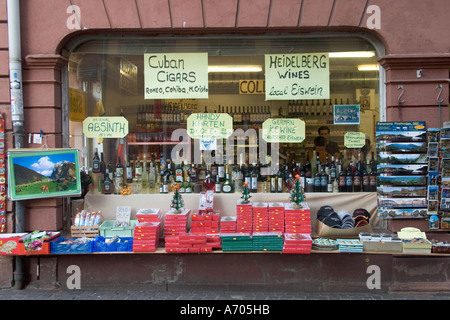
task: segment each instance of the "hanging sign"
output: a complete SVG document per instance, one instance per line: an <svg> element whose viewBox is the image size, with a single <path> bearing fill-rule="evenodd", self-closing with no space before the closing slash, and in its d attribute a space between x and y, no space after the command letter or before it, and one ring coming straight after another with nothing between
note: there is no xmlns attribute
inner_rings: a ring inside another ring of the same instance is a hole
<svg viewBox="0 0 450 320"><path fill-rule="evenodd" d="M82 91L77 89L71 88L69 88L69 105L70 121L74 121L81 122L85 119L86 115L86 102L85 93Z"/></svg>
<svg viewBox="0 0 450 320"><path fill-rule="evenodd" d="M83 122L83 133L86 137L91 138L123 138L128 134L129 130L128 122L126 118L122 117L87 117Z"/></svg>
<svg viewBox="0 0 450 320"><path fill-rule="evenodd" d="M240 80L239 83L239 94L264 94L265 92L265 81L263 80Z"/></svg>
<svg viewBox="0 0 450 320"><path fill-rule="evenodd" d="M344 137L344 143L345 147L350 148L362 148L365 144L365 134L361 132L347 132Z"/></svg>
<svg viewBox="0 0 450 320"><path fill-rule="evenodd" d="M233 118L229 114L225 113L193 113L188 117L187 122L187 132L190 137L196 139L225 139L233 133Z"/></svg>
<svg viewBox="0 0 450 320"><path fill-rule="evenodd" d="M305 138L305 123L303 120L295 118L270 118L265 121L262 128L263 132L263 139L269 142L292 143L298 143L302 142Z"/></svg>
<svg viewBox="0 0 450 320"><path fill-rule="evenodd" d="M265 54L265 82L266 100L329 99L330 92L329 63L329 57L328 53L306 53L302 54Z"/></svg>
<svg viewBox="0 0 450 320"><path fill-rule="evenodd" d="M360 124L360 105L334 105L334 124Z"/></svg>
<svg viewBox="0 0 450 320"><path fill-rule="evenodd" d="M144 55L144 95L145 99L195 99L208 98L208 53L149 53Z"/></svg>

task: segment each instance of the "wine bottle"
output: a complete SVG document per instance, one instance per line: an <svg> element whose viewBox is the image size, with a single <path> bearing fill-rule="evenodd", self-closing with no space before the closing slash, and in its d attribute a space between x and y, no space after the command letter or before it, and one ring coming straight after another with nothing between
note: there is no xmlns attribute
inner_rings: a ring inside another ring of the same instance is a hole
<svg viewBox="0 0 450 320"><path fill-rule="evenodd" d="M346 173L344 169L342 167L340 173L339 171L338 186L339 192L346 192Z"/></svg>
<svg viewBox="0 0 450 320"><path fill-rule="evenodd" d="M185 193L192 193L192 186L190 181L190 177L187 177L186 180L185 189Z"/></svg>
<svg viewBox="0 0 450 320"><path fill-rule="evenodd" d="M132 183L133 173L133 169L130 162L130 156L128 156L126 167L126 179L127 183Z"/></svg>
<svg viewBox="0 0 450 320"><path fill-rule="evenodd" d="M96 147L93 159L93 164L92 171L93 173L97 173L101 172L100 169L100 160L98 152L98 150Z"/></svg>
<svg viewBox="0 0 450 320"><path fill-rule="evenodd" d="M347 169L346 176L346 192L353 192L353 176L352 172L351 163L350 163Z"/></svg>
<svg viewBox="0 0 450 320"><path fill-rule="evenodd" d="M107 168L105 171L103 183L103 193L106 194L111 194L112 190L112 182L109 175L109 171Z"/></svg>
<svg viewBox="0 0 450 320"><path fill-rule="evenodd" d="M223 193L233 193L234 191L234 185L231 181L230 178L230 174L228 173L226 173L226 178L222 185L222 189L221 189Z"/></svg>

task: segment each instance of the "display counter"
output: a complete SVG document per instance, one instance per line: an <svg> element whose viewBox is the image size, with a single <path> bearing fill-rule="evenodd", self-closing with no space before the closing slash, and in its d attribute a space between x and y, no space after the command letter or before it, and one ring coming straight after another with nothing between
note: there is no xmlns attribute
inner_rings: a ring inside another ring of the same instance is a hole
<svg viewBox="0 0 450 320"><path fill-rule="evenodd" d="M84 209L91 211L96 211L101 210L102 214L106 220L114 220L117 206L131 206L131 219L135 219L135 215L138 210L142 208L159 208L163 213L169 210L173 194L135 194L123 196L121 195L105 195L88 193L85 197L84 202ZM370 221L373 226L378 226L380 221L377 215L377 194L374 192L362 192L358 193L306 193L306 200L311 210L311 219L313 231L317 212L321 206L328 205L332 206L335 211L346 210L352 213L355 209L364 208L370 213L371 217ZM222 216L232 216L236 215L236 203L241 198L241 193L224 194L217 192L214 196L214 210L219 210ZM250 200L254 202L264 202L266 203L279 202L289 203L289 193L253 193ZM199 194L192 193L182 195L186 209L196 210L199 205Z"/></svg>

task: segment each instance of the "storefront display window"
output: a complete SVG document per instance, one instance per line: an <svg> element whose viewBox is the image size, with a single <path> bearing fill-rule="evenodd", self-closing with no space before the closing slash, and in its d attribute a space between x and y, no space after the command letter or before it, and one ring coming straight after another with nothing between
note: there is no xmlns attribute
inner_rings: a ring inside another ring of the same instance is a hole
<svg viewBox="0 0 450 320"><path fill-rule="evenodd" d="M329 192L336 191L373 191L370 185L364 186L363 179L369 178L373 166L375 146L374 140L375 124L379 119L379 73L376 50L368 41L355 37L306 37L287 35L255 37L153 37L121 38L107 37L83 42L72 50L69 61L70 113L70 146L82 150L80 163L93 178L94 183L91 187L92 193L118 193L125 183L136 193L170 193L175 183L181 184L183 191L201 192L211 188L217 192L242 191L242 183L247 181L251 192L288 192L295 175L301 176L306 192ZM219 123L222 136L194 136L188 132L194 122L189 122L190 116L196 114L203 116L202 132ZM361 180L349 188L339 188L339 176L349 173L361 172ZM365 137L364 143L356 148L347 144L345 137L347 132L362 132ZM266 126L277 127L277 138L272 140L261 130ZM93 135L87 134L86 127L99 128ZM315 185L313 180L322 177L322 184ZM293 85L284 85L280 79L289 80ZM303 81L318 79L319 83ZM233 188L223 188L231 182ZM163 85L159 88L153 85L157 83Z"/></svg>

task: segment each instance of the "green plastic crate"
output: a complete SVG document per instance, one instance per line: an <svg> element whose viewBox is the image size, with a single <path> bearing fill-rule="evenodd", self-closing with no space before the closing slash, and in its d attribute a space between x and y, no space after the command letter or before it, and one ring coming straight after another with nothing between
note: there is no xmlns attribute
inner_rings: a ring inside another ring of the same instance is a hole
<svg viewBox="0 0 450 320"><path fill-rule="evenodd" d="M134 233L135 226L138 224L138 220L130 220L130 225L127 227L114 227L114 224L115 220L106 220L100 225L99 229L100 231L100 235L104 237L113 237L117 235L117 236L122 237L133 237Z"/></svg>

